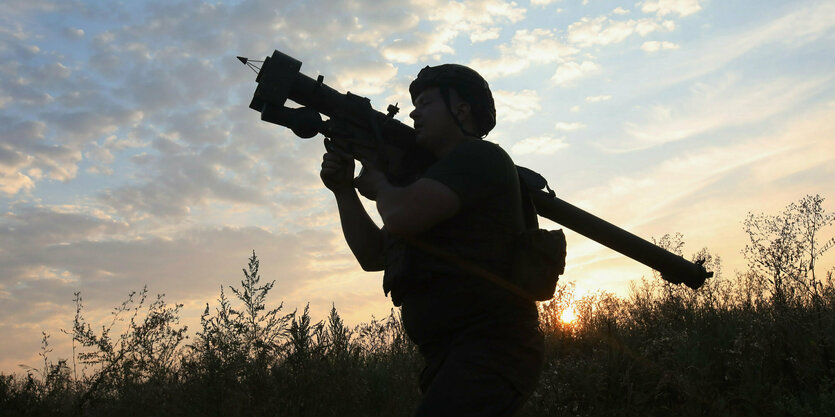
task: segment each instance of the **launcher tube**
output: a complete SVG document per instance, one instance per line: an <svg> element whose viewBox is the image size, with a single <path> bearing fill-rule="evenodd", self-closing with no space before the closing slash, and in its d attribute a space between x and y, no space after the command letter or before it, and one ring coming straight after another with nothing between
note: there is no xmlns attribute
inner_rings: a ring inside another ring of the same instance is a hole
<svg viewBox="0 0 835 417"><path fill-rule="evenodd" d="M624 255L660 272L664 279L673 283L684 283L694 289L699 287L704 283L705 279L713 276L713 272L707 272L703 266L689 261L585 211L545 192L541 191L532 193L532 198L538 215L549 219Z"/></svg>

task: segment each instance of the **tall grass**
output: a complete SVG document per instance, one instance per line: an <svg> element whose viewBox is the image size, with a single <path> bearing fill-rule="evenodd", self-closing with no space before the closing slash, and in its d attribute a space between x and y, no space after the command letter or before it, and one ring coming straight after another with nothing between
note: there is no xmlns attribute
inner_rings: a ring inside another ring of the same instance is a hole
<svg viewBox="0 0 835 417"><path fill-rule="evenodd" d="M398 313L348 329L334 307L325 321L312 323L307 309L287 314L262 308L270 288L251 280L227 299L223 290L213 310L207 306L200 329L191 341L184 338L185 327L179 326L179 305L168 305L161 296L148 304L147 290L130 296L114 313L125 316L126 329L116 337L107 324L97 334L84 319L80 296L72 333L79 346L76 360L88 366L82 376L75 376L67 359L54 363L48 359L48 337L44 337L44 369L21 375L0 375L0 415L167 416L332 416L410 416L419 398L416 378L422 363L413 345L406 339ZM540 306L542 327L546 338L546 364L539 386L520 415L527 416L555 415L680 416L817 416L835 413L835 288L831 270L817 292L774 303L764 280L745 274L730 280L719 278L698 291L643 279L626 298L602 292L576 299L571 285L560 285L554 299ZM576 310L578 320L565 324L559 318L566 307Z"/></svg>
<svg viewBox="0 0 835 417"><path fill-rule="evenodd" d="M410 415L419 397L416 378L422 364L414 346L406 338L398 314L393 310L388 317L348 329L333 306L327 321L312 323L308 308L282 315L282 306L267 311L267 297L274 283L261 284L254 251L239 287L229 287L235 299L229 299L223 287L213 309L208 303L201 317L201 326L192 340L187 339L185 326L179 325L181 304L169 305L161 294L149 303L147 289L129 295L121 305L115 308L111 322L95 326L84 319L82 297L76 293L76 312L70 333L77 348L74 358L53 363L48 357L50 351L47 334L43 340L43 369L31 369L24 375L0 375L0 416L50 416L55 415L110 416L321 416L341 415L384 416ZM76 363L83 369L80 375L71 368Z"/></svg>
<svg viewBox="0 0 835 417"><path fill-rule="evenodd" d="M830 272L819 297L796 297L788 304L775 304L765 288L750 288L751 276L743 275L732 281L709 281L708 287L696 291L645 280L633 288L628 298L620 298L604 293L584 297L578 301L579 317L575 324L550 326L546 331L548 362L539 387L523 415L585 415L660 416L679 415L740 416L833 415L835 411L835 363L833 355L835 346L835 290ZM561 306L547 306L543 312L546 317L559 317Z"/></svg>

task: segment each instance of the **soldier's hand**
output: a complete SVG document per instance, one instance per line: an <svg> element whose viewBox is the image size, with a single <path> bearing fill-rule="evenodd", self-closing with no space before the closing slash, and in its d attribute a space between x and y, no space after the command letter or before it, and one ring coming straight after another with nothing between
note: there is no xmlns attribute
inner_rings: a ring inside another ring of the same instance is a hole
<svg viewBox="0 0 835 417"><path fill-rule="evenodd" d="M390 185L385 175L372 164L364 160L362 163L363 169L361 173L357 178L353 180L353 185L360 193L362 195L370 200L376 201L379 191L383 188Z"/></svg>
<svg viewBox="0 0 835 417"><path fill-rule="evenodd" d="M326 187L335 193L347 191L353 189L353 178L355 166L354 160L350 156L342 155L332 151L329 151L324 154L320 173L320 177Z"/></svg>

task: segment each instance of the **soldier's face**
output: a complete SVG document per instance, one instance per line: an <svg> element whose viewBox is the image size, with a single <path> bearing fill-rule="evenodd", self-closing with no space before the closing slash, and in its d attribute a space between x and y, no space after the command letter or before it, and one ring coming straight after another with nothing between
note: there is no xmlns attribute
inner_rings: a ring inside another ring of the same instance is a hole
<svg viewBox="0 0 835 417"><path fill-rule="evenodd" d="M416 133L416 140L418 144L430 150L438 149L444 142L454 135L458 128L451 116L442 97L439 87L425 89L415 100L414 103L415 108L409 115L414 121L414 126Z"/></svg>

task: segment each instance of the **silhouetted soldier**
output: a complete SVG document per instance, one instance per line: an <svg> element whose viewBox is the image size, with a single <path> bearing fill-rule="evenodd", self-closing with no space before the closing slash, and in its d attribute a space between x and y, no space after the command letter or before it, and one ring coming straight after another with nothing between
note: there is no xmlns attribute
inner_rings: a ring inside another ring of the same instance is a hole
<svg viewBox="0 0 835 417"><path fill-rule="evenodd" d="M457 264L430 254L426 247L475 264L501 277L509 277L514 238L525 229L517 171L512 160L498 145L481 139L496 125L495 106L488 84L478 73L464 66L450 64L424 68L409 88L415 109L412 113L417 142L439 158L417 181L406 187L393 187L382 173L364 161L365 172L354 181L354 160L329 152L324 155L320 178L336 197L346 242L365 271L385 270L384 288L396 306L401 306L403 323L408 336L416 343L427 364L420 376L420 386L424 396L416 415L422 416L508 416L515 413L535 387L542 364L542 342L536 305L480 278L463 272ZM364 196L375 201L385 227L379 229L362 206L354 187Z"/></svg>

